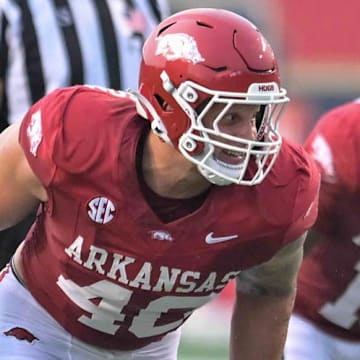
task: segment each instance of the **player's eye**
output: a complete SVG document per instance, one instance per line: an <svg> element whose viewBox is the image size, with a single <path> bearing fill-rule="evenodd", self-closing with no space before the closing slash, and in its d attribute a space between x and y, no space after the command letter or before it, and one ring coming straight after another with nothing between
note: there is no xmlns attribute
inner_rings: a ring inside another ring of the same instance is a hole
<svg viewBox="0 0 360 360"><path fill-rule="evenodd" d="M223 120L224 123L229 124L233 123L237 120L237 116L235 114L231 113L228 113L224 115Z"/></svg>

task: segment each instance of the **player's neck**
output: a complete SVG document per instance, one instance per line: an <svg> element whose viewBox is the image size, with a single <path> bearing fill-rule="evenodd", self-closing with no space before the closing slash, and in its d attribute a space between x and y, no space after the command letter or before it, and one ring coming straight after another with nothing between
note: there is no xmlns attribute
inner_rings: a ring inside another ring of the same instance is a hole
<svg viewBox="0 0 360 360"><path fill-rule="evenodd" d="M151 133L145 141L142 163L142 167L144 179L149 187L156 193L162 196L172 198L187 198L195 196L207 190L211 185L198 171L195 165L187 160L176 150L167 144L163 143L158 137Z"/></svg>

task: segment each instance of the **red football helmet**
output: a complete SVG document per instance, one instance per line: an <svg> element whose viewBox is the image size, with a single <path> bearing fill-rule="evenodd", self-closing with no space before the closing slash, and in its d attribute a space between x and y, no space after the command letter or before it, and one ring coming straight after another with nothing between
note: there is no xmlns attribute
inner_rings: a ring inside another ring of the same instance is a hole
<svg viewBox="0 0 360 360"><path fill-rule="evenodd" d="M210 182L220 185L233 183L251 185L260 183L269 171L275 160L281 146L281 137L277 130L278 121L285 103L289 100L286 96L286 91L280 87L279 73L276 60L270 45L255 26L243 17L229 11L217 9L191 9L175 14L159 24L144 44L142 62L140 72L138 97L143 107L143 115L151 121L153 131L166 142L176 147L188 159L198 165L199 170ZM248 140L225 133L220 130L221 120L231 108L238 104L260 105L260 110L256 117L257 140ZM241 157L242 161L236 165L223 163L214 156L216 146ZM223 109L214 121L211 127L206 127L203 121L210 109L217 104L222 104Z"/></svg>

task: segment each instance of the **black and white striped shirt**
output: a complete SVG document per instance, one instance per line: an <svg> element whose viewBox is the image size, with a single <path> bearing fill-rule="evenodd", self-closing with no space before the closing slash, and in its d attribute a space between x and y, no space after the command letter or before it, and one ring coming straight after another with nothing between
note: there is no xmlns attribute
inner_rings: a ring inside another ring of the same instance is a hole
<svg viewBox="0 0 360 360"><path fill-rule="evenodd" d="M57 88L77 84L87 84L98 85L117 89L136 88L141 54L142 43L153 27L165 16L169 14L168 3L164 0L0 0L0 82L2 82L2 102L0 97L0 129L21 119L30 106L44 95Z"/></svg>

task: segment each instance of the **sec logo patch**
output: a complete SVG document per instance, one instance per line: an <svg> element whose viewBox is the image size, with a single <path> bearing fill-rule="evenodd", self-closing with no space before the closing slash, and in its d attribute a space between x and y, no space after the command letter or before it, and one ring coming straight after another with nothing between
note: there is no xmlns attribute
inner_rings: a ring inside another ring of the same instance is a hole
<svg viewBox="0 0 360 360"><path fill-rule="evenodd" d="M112 201L105 197L96 197L89 201L87 205L88 215L92 221L101 224L106 224L110 222L114 218L116 210L114 205Z"/></svg>

